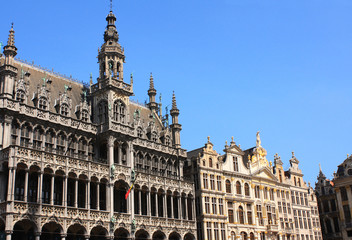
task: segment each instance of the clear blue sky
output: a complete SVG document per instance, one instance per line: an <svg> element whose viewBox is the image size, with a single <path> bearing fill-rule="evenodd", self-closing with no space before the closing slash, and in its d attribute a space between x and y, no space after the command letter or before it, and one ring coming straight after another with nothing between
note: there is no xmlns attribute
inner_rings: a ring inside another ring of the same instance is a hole
<svg viewBox="0 0 352 240"><path fill-rule="evenodd" d="M117 25L120 36L120 42L126 49L125 77L133 71L135 98L142 102L147 99L149 73L153 72L157 91L162 93L164 106L171 104L171 96L174 89L180 113L180 122L183 126L181 138L183 148L190 150L204 145L209 135L218 152L222 152L225 140L231 141L231 135L243 149L255 146L255 133L261 130L262 144L268 151L268 159L272 160L275 153L280 155L287 169L292 150L299 160L307 181L315 183L319 162L328 178L346 157L346 153L351 153L352 123L352 0L297 0L291 1L269 0L114 0L113 10L117 17ZM97 52L103 41L103 33L106 25L105 18L109 10L109 0L92 1L73 0L49 1L39 0L31 1L1 1L0 28L0 41L6 43L11 21L15 23L15 39L19 57L88 82L91 71L95 79L98 75Z"/></svg>

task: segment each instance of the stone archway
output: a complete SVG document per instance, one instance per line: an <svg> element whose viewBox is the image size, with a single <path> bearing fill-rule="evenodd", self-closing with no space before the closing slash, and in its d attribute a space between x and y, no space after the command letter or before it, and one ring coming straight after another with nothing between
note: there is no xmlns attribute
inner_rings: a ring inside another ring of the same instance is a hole
<svg viewBox="0 0 352 240"><path fill-rule="evenodd" d="M90 237L89 240L104 240L108 239L106 237L108 232L104 227L100 226L97 226L93 228L90 233Z"/></svg>
<svg viewBox="0 0 352 240"><path fill-rule="evenodd" d="M74 224L69 227L67 231L67 235L66 240L85 240L86 232L86 230L82 225L78 224Z"/></svg>
<svg viewBox="0 0 352 240"><path fill-rule="evenodd" d="M22 220L15 223L11 240L34 240L35 238L35 233L37 229L35 223L29 220Z"/></svg>
<svg viewBox="0 0 352 240"><path fill-rule="evenodd" d="M121 227L119 228L116 230L115 229L114 236L114 240L127 240L129 239L129 235L130 235L128 231L129 230L127 230L124 228Z"/></svg>
<svg viewBox="0 0 352 240"><path fill-rule="evenodd" d="M152 240L162 240L166 239L166 237L164 233L159 230L155 232L154 233L152 237Z"/></svg>
<svg viewBox="0 0 352 240"><path fill-rule="evenodd" d="M48 223L47 223L43 226L41 231L41 235L40 239L43 240L61 240L62 227L57 223L55 222L50 222Z"/></svg>
<svg viewBox="0 0 352 240"><path fill-rule="evenodd" d="M135 234L135 240L145 240L149 239L149 235L148 232L143 229L138 230Z"/></svg>
<svg viewBox="0 0 352 240"><path fill-rule="evenodd" d="M169 236L169 240L181 240L181 236L176 232L172 232Z"/></svg>
<svg viewBox="0 0 352 240"><path fill-rule="evenodd" d="M191 233L187 233L184 237L184 240L195 240L195 236Z"/></svg>

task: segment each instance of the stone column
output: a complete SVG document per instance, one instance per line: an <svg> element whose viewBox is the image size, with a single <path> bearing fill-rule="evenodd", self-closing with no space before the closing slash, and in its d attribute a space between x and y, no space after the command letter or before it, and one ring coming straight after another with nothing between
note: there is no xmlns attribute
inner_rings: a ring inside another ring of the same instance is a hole
<svg viewBox="0 0 352 240"><path fill-rule="evenodd" d="M138 192L138 196L137 196L139 200L138 201L139 206L138 213L135 214L139 214L142 215L142 211L141 207L142 207L141 203L142 197L142 193L141 188Z"/></svg>
<svg viewBox="0 0 352 240"><path fill-rule="evenodd" d="M63 206L66 207L67 207L67 181L68 183L67 175L64 175L63 178Z"/></svg>
<svg viewBox="0 0 352 240"><path fill-rule="evenodd" d="M146 198L147 202L147 215L150 216L151 216L151 204L150 191L148 191L146 192L146 196L147 200Z"/></svg>
<svg viewBox="0 0 352 240"><path fill-rule="evenodd" d="M196 211L195 213L196 210L195 209L194 198L191 198L191 206L192 216L192 220L196 219ZM225 211L224 209L224 213L225 215Z"/></svg>
<svg viewBox="0 0 352 240"><path fill-rule="evenodd" d="M174 196L172 194L171 197L171 202L170 200L171 204L171 218L174 218L174 212L173 209L174 211L173 206L173 202L174 198L173 200Z"/></svg>
<svg viewBox="0 0 352 240"><path fill-rule="evenodd" d="M78 178L75 178L75 186L74 201L74 207L77 208L78 206Z"/></svg>
<svg viewBox="0 0 352 240"><path fill-rule="evenodd" d="M5 125L4 120L1 116L0 119L0 146L4 145L3 144L3 138L4 140L3 136L4 126ZM8 135L7 138L9 137Z"/></svg>
<svg viewBox="0 0 352 240"><path fill-rule="evenodd" d="M339 210L339 214L341 222L342 224L345 220L345 219L342 203L341 193L339 188L337 188L335 189L337 200L337 205Z"/></svg>
<svg viewBox="0 0 352 240"><path fill-rule="evenodd" d="M181 201L181 197L179 196L177 196L178 210L178 219L182 219L182 210Z"/></svg>
<svg viewBox="0 0 352 240"><path fill-rule="evenodd" d="M97 204L96 209L99 210L100 210L100 184L101 183L97 182L97 186L96 187L97 191L97 195L96 198L97 196L96 202Z"/></svg>
<svg viewBox="0 0 352 240"><path fill-rule="evenodd" d="M157 205L158 201L158 195L155 191L154 195L155 197L155 216L158 217L158 203Z"/></svg>
<svg viewBox="0 0 352 240"><path fill-rule="evenodd" d="M164 217L167 218L168 214L167 216L168 212L167 214L167 197L166 193L162 195L163 203L164 206L163 207L164 212L163 213Z"/></svg>
<svg viewBox="0 0 352 240"><path fill-rule="evenodd" d="M43 172L41 171L39 171L38 178L37 194L37 201L40 205L42 202L42 192L43 176Z"/></svg>
<svg viewBox="0 0 352 240"><path fill-rule="evenodd" d="M50 200L50 204L53 205L54 203L54 185L55 175L53 174L51 178L51 190L50 194L51 192Z"/></svg>
<svg viewBox="0 0 352 240"><path fill-rule="evenodd" d="M12 232L13 231L7 231L5 232L6 236L6 240L11 240L12 236L11 238Z"/></svg>
<svg viewBox="0 0 352 240"><path fill-rule="evenodd" d="M86 192L86 209L90 209L91 208L90 205L90 185L91 183L89 179L86 184L87 191Z"/></svg>
<svg viewBox="0 0 352 240"><path fill-rule="evenodd" d="M118 142L118 164L122 164L122 142Z"/></svg>
<svg viewBox="0 0 352 240"><path fill-rule="evenodd" d="M13 201L14 199L14 189L15 181L16 171L16 167L10 167L9 169L8 184L9 182L8 187L7 200L9 201Z"/></svg>
<svg viewBox="0 0 352 240"><path fill-rule="evenodd" d="M114 186L113 182L114 180L113 175L115 174L113 171L112 167L114 164L114 145L115 139L113 136L109 136L107 140L109 141L107 142L108 148L108 160L110 172L110 176L109 181L107 185L107 192L108 190L107 199L107 209L110 209L110 218L112 218L114 214Z"/></svg>
<svg viewBox="0 0 352 240"><path fill-rule="evenodd" d="M352 194L350 186L346 186L346 190L348 198L348 202L351 214L352 212ZM334 225L333 222L332 225ZM330 201L329 202L330 204Z"/></svg>
<svg viewBox="0 0 352 240"><path fill-rule="evenodd" d="M3 149L7 147L11 144L11 123L13 119L13 117L11 116L5 116L4 121L4 125L3 136L5 136L5 138L3 140Z"/></svg>
<svg viewBox="0 0 352 240"><path fill-rule="evenodd" d="M27 202L28 200L28 183L29 173L29 169L26 169L25 172L25 178L24 193L24 201Z"/></svg>
<svg viewBox="0 0 352 240"><path fill-rule="evenodd" d="M188 220L188 197L183 198L185 199L185 218L183 219Z"/></svg>

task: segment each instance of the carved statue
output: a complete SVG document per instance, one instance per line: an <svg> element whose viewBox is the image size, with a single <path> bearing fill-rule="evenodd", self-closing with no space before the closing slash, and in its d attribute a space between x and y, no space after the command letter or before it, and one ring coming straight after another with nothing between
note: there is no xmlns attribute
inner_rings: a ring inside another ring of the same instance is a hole
<svg viewBox="0 0 352 240"><path fill-rule="evenodd" d="M115 169L116 169L115 165L112 165L111 168L111 178L114 178Z"/></svg>
<svg viewBox="0 0 352 240"><path fill-rule="evenodd" d="M260 147L261 146L261 142L259 132L259 130L256 135L256 147Z"/></svg>

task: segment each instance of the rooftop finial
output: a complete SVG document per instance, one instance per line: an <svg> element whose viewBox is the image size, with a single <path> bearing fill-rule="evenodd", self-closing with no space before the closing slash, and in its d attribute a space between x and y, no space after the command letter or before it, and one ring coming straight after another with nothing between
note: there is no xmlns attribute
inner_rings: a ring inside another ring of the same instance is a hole
<svg viewBox="0 0 352 240"><path fill-rule="evenodd" d="M110 0L110 10L112 13L112 9L113 5L112 0Z"/></svg>
<svg viewBox="0 0 352 240"><path fill-rule="evenodd" d="M93 85L92 74L91 72L90 74L90 85L92 86Z"/></svg>
<svg viewBox="0 0 352 240"><path fill-rule="evenodd" d="M294 155L294 151L292 151L292 158L296 157Z"/></svg>
<svg viewBox="0 0 352 240"><path fill-rule="evenodd" d="M207 137L208 142L210 142L210 136Z"/></svg>
<svg viewBox="0 0 352 240"><path fill-rule="evenodd" d="M14 46L15 41L14 40L14 34L13 23L11 23L11 28L9 32L10 32L8 39L7 45L10 46Z"/></svg>
<svg viewBox="0 0 352 240"><path fill-rule="evenodd" d="M319 172L322 172L321 165L319 162Z"/></svg>
<svg viewBox="0 0 352 240"><path fill-rule="evenodd" d="M150 84L149 89L154 89L154 83L152 73L151 71L150 76Z"/></svg>
<svg viewBox="0 0 352 240"><path fill-rule="evenodd" d="M176 99L174 91L173 90L172 104L172 109L177 109Z"/></svg>

